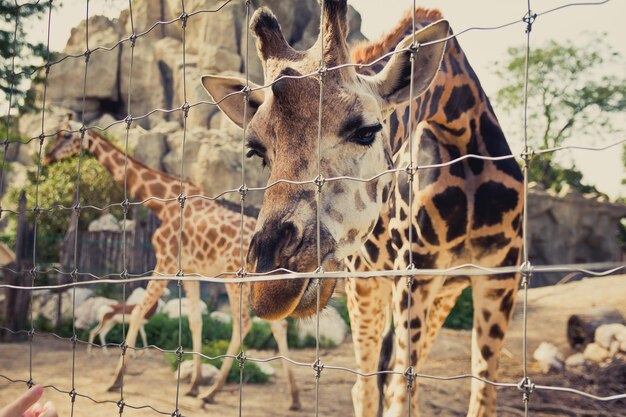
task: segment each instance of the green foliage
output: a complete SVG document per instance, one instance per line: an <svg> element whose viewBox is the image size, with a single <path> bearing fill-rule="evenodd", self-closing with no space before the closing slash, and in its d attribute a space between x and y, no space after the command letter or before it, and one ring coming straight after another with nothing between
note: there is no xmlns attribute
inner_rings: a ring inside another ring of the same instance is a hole
<svg viewBox="0 0 626 417"><path fill-rule="evenodd" d="M546 149L560 146L573 134L593 140L604 135L617 133L621 114L626 108L626 80L623 75L624 60L616 50L606 43L601 35L590 36L586 43L560 42L551 41L543 46L533 46L529 56L528 101L528 143L535 149ZM521 114L524 98L525 46L509 48L507 59L497 72L506 85L499 90L496 97L499 107L514 115ZM565 168L556 161L554 152L537 156L533 159L529 173L530 180L536 181L545 187L559 190L566 183L583 192L596 191L594 187L582 183L582 174L575 168ZM519 130L520 138L523 132Z"/></svg>
<svg viewBox="0 0 626 417"><path fill-rule="evenodd" d="M455 329L471 329L473 322L473 308L471 287L467 287L463 291L454 307L444 322L444 327Z"/></svg>
<svg viewBox="0 0 626 417"><path fill-rule="evenodd" d="M3 95L2 99L8 102L8 97L12 95L12 102L17 103L20 110L26 110L34 108L34 97L26 92L28 79L36 83L41 81L39 74L35 73L36 66L42 65L46 55L46 48L44 44L35 44L25 41L24 27L35 24L48 14L49 2L29 2L25 3L17 2L22 5L18 8L13 0L0 0L0 13L5 24L0 27L0 54L2 61L0 68L0 91ZM16 74L14 79L12 73Z"/></svg>
<svg viewBox="0 0 626 417"><path fill-rule="evenodd" d="M215 358L226 354L229 342L225 340L215 340L203 345L202 350L202 354L213 359L202 358L202 363L208 363L219 369L223 366L224 358ZM243 371L243 380L247 383L267 383L271 377L263 372L255 362L246 362ZM240 379L239 365L237 361L233 361L227 377L227 383L237 383ZM166 357L173 370L177 368L177 356L169 353ZM183 355L183 360L193 360L192 355Z"/></svg>
<svg viewBox="0 0 626 417"><path fill-rule="evenodd" d="M72 157L58 162L48 166L42 167L39 180L38 192L39 198L38 206L42 208L37 224L37 252L39 262L53 262L58 261L60 245L69 227L71 216L70 211L56 208L52 210L44 210L51 207L73 207L76 189L78 157ZM91 205L103 206L112 202L118 202L123 200L123 192L121 188L95 158L84 155L81 163L80 196L81 206ZM28 174L28 184L25 189L28 207L32 209L35 205L37 189L37 173L35 169ZM85 230L89 223L101 215L100 211L85 208L81 211L79 219L79 229ZM12 216L4 233L4 239L8 240L15 234L16 224L16 217ZM21 189L10 189L8 199L12 205L17 206ZM27 215L29 223L33 221L33 213L31 209Z"/></svg>

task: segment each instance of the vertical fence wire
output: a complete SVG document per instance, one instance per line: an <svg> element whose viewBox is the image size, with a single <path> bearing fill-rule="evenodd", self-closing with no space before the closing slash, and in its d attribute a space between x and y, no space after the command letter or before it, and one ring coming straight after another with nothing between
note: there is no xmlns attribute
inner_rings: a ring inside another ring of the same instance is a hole
<svg viewBox="0 0 626 417"><path fill-rule="evenodd" d="M317 132L316 155L316 166L317 176L315 181L316 189L316 245L317 273L323 273L321 253L321 215L323 178L321 170L321 145L323 122L323 110L324 78L326 74L325 49L325 40L326 30L325 26L326 0L321 0L320 4L321 8L320 17L320 48L319 85L318 119ZM314 283L316 294L315 335L315 360L313 365L313 369L315 373L315 397L314 412L316 417L319 415L320 385L321 372L323 367L320 357L320 302L321 278L315 278Z"/></svg>
<svg viewBox="0 0 626 417"><path fill-rule="evenodd" d="M177 379L175 405L175 410L172 415L179 416L180 412L179 402L180 394L181 370L182 363L184 356L184 350L182 344L182 281L184 278L184 274L182 262L182 252L184 248L183 242L184 230L184 213L186 197L185 193L184 170L184 160L187 130L188 113L190 107L188 101L187 91L186 62L186 29L189 16L186 11L185 0L181 0L181 14L179 18L181 23L182 37L182 65L183 87L183 103L181 109L183 113L183 135L182 139L179 172L179 193L178 200L180 208L179 211L178 252L177 256L178 268L177 274L178 279L177 283L178 289L179 319L178 324L179 330L178 334Z"/></svg>
<svg viewBox="0 0 626 417"><path fill-rule="evenodd" d="M249 97L250 91L249 68L250 0L244 0L245 12L245 83L243 97L243 125L241 147L241 170L240 203L240 234L239 238L240 248L240 276L246 276L246 260L244 255L245 249L245 200L248 188L246 181L246 139L247 133ZM246 356L245 353L244 341L243 298L243 287L250 284L239 283L238 287L239 293L239 303L238 307L239 321L239 352L237 357L239 368L239 388L238 392L239 396L238 413L239 417L243 416L243 404L244 372Z"/></svg>
<svg viewBox="0 0 626 417"><path fill-rule="evenodd" d="M33 212L34 216L33 223L33 229L32 280L31 284L34 288L36 281L38 268L37 259L37 238L38 222L40 213L39 206L39 190L41 171L42 153L45 136L45 117L48 77L49 75L50 66L46 65L43 86L41 120L41 130L39 138L39 143L35 183L35 203ZM30 353L30 361L31 373L28 385L32 386L33 382L32 375L32 341L34 337L34 332L33 301L34 291L31 291L30 316L31 328L29 337L31 346ZM52 6L52 0L49 0L48 7L47 34L45 60L48 65L50 58L50 39ZM62 317L57 317L58 321Z"/></svg>
<svg viewBox="0 0 626 417"><path fill-rule="evenodd" d="M526 24L526 40L524 69L523 114L523 136L524 140L523 163L523 182L524 198L522 218L522 253L523 261L521 286L523 291L523 327L522 356L523 378L520 384L524 409L524 416L528 417L529 411L530 396L533 390L533 385L528 375L527 352L528 305L528 290L532 273L532 269L529 258L528 236L527 232L528 216L528 201L529 173L531 152L529 147L528 140L528 80L530 61L530 37L534 18L531 8L531 0L527 0L527 11L523 20Z"/></svg>
<svg viewBox="0 0 626 417"><path fill-rule="evenodd" d="M409 98L408 109L409 113L407 138L409 151L409 166L407 170L408 178L408 192L409 196L408 207L408 214L409 230L408 228L409 247L408 251L409 257L409 264L406 268L411 271L416 268L413 262L413 241L414 237L413 222L413 187L415 174L418 168L414 167L413 154L413 112L415 61L418 46L416 38L416 7L415 0L412 1L412 18L411 22L412 34L412 41L410 49L410 67ZM407 313L406 322L407 336L406 340L407 346L407 366L405 374L407 389L407 416L411 417L412 413L412 393L415 373L412 362L411 312L412 304L412 289L414 277L410 275L406 277L407 293ZM425 316L422 324L427 322Z"/></svg>
<svg viewBox="0 0 626 417"><path fill-rule="evenodd" d="M126 130L125 135L124 150L123 201L121 206L123 215L122 234L122 270L121 277L124 281L128 279L127 234L127 223L129 203L128 184L128 163L129 135L132 122L131 102L132 98L132 82L135 48L137 39L136 34L132 4L132 0L128 0L129 14L129 20L131 29L130 40L130 49L127 102ZM126 319L127 282L122 283L122 334L121 355L120 359L122 363L120 378L120 398L118 403L120 417L123 415L125 403L124 398L125 367L127 348ZM141 308L138 304L135 308ZM133 315L131 311L131 320Z"/></svg>

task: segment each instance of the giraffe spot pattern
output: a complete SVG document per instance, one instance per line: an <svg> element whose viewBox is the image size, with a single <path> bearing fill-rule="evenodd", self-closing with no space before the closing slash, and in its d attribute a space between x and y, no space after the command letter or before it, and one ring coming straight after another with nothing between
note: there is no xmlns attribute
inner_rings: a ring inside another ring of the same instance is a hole
<svg viewBox="0 0 626 417"><path fill-rule="evenodd" d="M477 188L475 195L473 228L478 229L484 226L489 226L496 225L502 222L504 213L513 210L517 205L518 199L518 195L517 191L502 184L494 181L488 181Z"/></svg>
<svg viewBox="0 0 626 417"><path fill-rule="evenodd" d="M456 186L448 188L443 192L433 197L433 202L443 220L447 226L447 232L446 237L447 241L451 241L465 234L467 227L467 211L468 207L465 192L459 187Z"/></svg>
<svg viewBox="0 0 626 417"><path fill-rule="evenodd" d="M444 106L444 111L448 123L459 118L463 114L475 106L476 100L469 85L465 84L465 85L453 87L452 91L448 100Z"/></svg>

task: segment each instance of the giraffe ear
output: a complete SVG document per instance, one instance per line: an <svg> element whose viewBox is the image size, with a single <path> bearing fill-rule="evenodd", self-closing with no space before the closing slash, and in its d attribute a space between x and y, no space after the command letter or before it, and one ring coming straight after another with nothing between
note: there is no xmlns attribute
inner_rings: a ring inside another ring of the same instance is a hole
<svg viewBox="0 0 626 417"><path fill-rule="evenodd" d="M236 94L243 90L246 84L246 80L236 77L217 76L211 75L206 75L202 77L202 83L205 89L217 104L221 111L227 115L231 120L242 128L244 124L244 110L247 123L252 119L258 108L264 102L264 94L263 90L257 90L250 92L249 99L244 105L244 98L243 94ZM249 88L253 89L258 87L255 83L249 82Z"/></svg>
<svg viewBox="0 0 626 417"><path fill-rule="evenodd" d="M415 41L420 44L416 54L413 72L413 97L417 97L427 90L439 70L445 49L446 41L440 41L447 37L449 32L449 23L445 20L440 20L420 30L415 33ZM395 53L380 73L374 77L376 89L386 104L387 110L410 100L411 66L410 52ZM396 48L396 52L410 47L414 38L412 34L401 41ZM421 45L433 41L437 43L423 46Z"/></svg>

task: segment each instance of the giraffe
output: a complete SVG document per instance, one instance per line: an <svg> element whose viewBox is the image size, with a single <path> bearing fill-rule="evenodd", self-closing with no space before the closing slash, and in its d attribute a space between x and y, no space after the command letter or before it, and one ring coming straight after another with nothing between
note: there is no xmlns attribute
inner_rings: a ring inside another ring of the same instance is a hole
<svg viewBox="0 0 626 417"><path fill-rule="evenodd" d="M86 130L84 146L113 177L118 183L123 184L125 175L129 194L140 201L158 217L161 223L153 235L152 241L157 261L155 269L158 273L176 275L179 269L178 261L180 214L179 201L162 202L153 198L168 199L181 195L201 195L203 190L184 180L182 193L180 179L149 167L129 156L127 160L125 173L125 153L93 130ZM184 273L200 273L206 276L214 276L225 271L237 271L241 266L239 234L242 218L239 205L222 201L193 198L184 202L182 240L182 268ZM225 283L232 314L232 335L226 354L232 356L238 352L240 331L244 338L251 328L248 303L249 285L242 285ZM128 320L129 325L126 342L129 347L135 347L138 332L146 315L151 311L166 288L168 280L150 280L143 299L133 310ZM79 153L81 144L80 124L68 119L66 125L60 129L56 139L44 156L44 165ZM190 301L189 320L194 352L201 352L202 321L199 305L200 296L199 282L182 277L181 282ZM215 381L207 391L200 394L203 402L210 403L225 383L233 361L233 357L226 357ZM288 355L286 320L269 323L281 355ZM290 410L300 409L299 392L289 365L284 364L284 370L291 396ZM194 354L194 366L188 395L195 396L199 394L201 357ZM120 388L125 366L120 358L115 374L115 379L108 391L114 391ZM256 219L248 214L243 217L245 236L251 236ZM240 302L242 306L241 323L239 312Z"/></svg>
<svg viewBox="0 0 626 417"><path fill-rule="evenodd" d="M250 20L269 89L253 91L246 103L249 154L259 156L272 174L248 253L248 266L259 273L281 267L302 272L316 269L316 189L307 184L276 183L279 178L297 181L316 179L315 186L320 190L320 253L324 270L341 269L341 260L358 252L346 262L352 269L445 268L470 262L489 267L517 265L521 251L522 171L513 159L494 161L471 158L439 168L418 169L426 165L445 163L464 155L503 156L511 153L490 103L456 40L444 42L451 30L438 11L414 10L388 38L349 52L347 42L346 0L323 0L323 37L308 51L296 51L288 45L272 12L261 7ZM350 280L346 283L351 319L357 319L355 340L371 357L356 357L361 368L376 364L384 313L390 298L394 325L394 373L387 384L383 406L385 416L403 415L406 404L407 381L421 368L440 326L464 287L472 284L475 313L472 334L472 374L495 381L500 348L512 312L520 275L503 274L491 276L421 277L398 279ZM305 279L253 283L251 290L251 306L262 317L272 319L313 314L316 309L316 290L323 308L333 291L334 281ZM468 416L495 415L496 406L495 388L479 379L472 379ZM324 177L349 176L373 180L324 182L317 172L318 111L320 88L316 80L298 76L318 72L323 47L325 68L339 66L334 71L319 71L323 81L320 175ZM243 87L243 80L205 75L202 83L216 101ZM372 386L359 378L353 390L356 415L376 415L376 405L362 394ZM227 99L219 104L222 111L241 126L244 104L239 100ZM398 52L369 69L345 64L372 60L395 48ZM406 167L406 178L380 173L395 167ZM409 391L411 408L417 412L417 383ZM413 114L407 111L413 85ZM413 12L420 29L412 34ZM364 344L366 334L372 335L371 343ZM408 132L409 120L413 120L413 131ZM420 45L415 52L413 40Z"/></svg>

